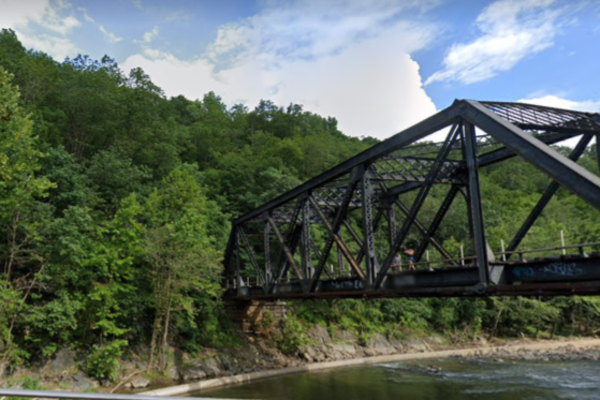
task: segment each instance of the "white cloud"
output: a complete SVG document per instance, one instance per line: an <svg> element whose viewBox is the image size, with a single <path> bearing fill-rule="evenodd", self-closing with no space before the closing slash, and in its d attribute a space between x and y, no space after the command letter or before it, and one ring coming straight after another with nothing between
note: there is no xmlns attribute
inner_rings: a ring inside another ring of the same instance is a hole
<svg viewBox="0 0 600 400"><path fill-rule="evenodd" d="M275 1L264 1L265 8L259 13L239 23L225 25L219 29L216 40L209 49L209 54L214 61L223 61L223 58L234 63L251 58L257 53L279 55L289 59L318 57L333 54L363 39L377 36L388 29L398 15L410 8L426 7L432 5L435 1L422 1L374 0L367 2L360 0L341 0L324 2L315 0ZM399 38L398 43L406 45L410 41ZM416 29L422 31L428 27Z"/></svg>
<svg viewBox="0 0 600 400"><path fill-rule="evenodd" d="M411 4L405 1L381 1L367 2L355 0L338 2L296 1L292 3L268 2L261 12L239 23L223 26L206 54L194 60L181 60L166 52L152 49L142 44L142 52L127 59L123 64L124 68L142 67L168 95L182 94L189 98L200 98L209 91L215 91L230 105L241 102L252 108L261 99L268 99L283 107L291 102L304 105L306 110L337 118L341 131L356 136L368 135L383 138L389 136L435 112L435 106L422 88L418 64L410 58L410 53L429 44L437 30L432 24L407 22L398 18ZM149 33L142 42L149 43L153 36Z"/></svg>
<svg viewBox="0 0 600 400"><path fill-rule="evenodd" d="M78 10L82 13L84 18L86 22L90 23L95 24L95 20L88 14L86 9L84 8L78 8Z"/></svg>
<svg viewBox="0 0 600 400"><path fill-rule="evenodd" d="M90 16L85 8L79 7L78 9L82 14L85 21L89 23L97 26L99 30L105 37L108 42L113 43L117 43L123 39L114 33L109 31L101 24L97 24L94 18Z"/></svg>
<svg viewBox="0 0 600 400"><path fill-rule="evenodd" d="M67 37L73 29L81 25L80 21L72 14L70 4L64 1L36 0L25 1L9 0L0 0L0 27L13 29L26 47L31 47L47 53L57 59L63 59L67 56L77 53L78 49Z"/></svg>
<svg viewBox="0 0 600 400"><path fill-rule="evenodd" d="M531 97L518 100L518 102L533 104L544 106L580 111L593 112L600 112L600 100L595 100L573 101L557 95L543 95L545 96Z"/></svg>
<svg viewBox="0 0 600 400"><path fill-rule="evenodd" d="M146 45L149 45L152 41L157 36L159 32L159 28L155 25L152 30L145 32L143 36L142 43Z"/></svg>
<svg viewBox="0 0 600 400"><path fill-rule="evenodd" d="M426 85L440 81L457 81L465 84L469 84L487 79L512 68L526 56L537 53L553 45L553 41L558 29L556 19L564 10L552 7L554 0L500 0L487 6L476 20L476 26L483 33L480 37L469 43L454 44L447 53L443 61L444 69L436 72L426 80Z"/></svg>
<svg viewBox="0 0 600 400"><path fill-rule="evenodd" d="M98 27L101 32L103 33L107 40L111 43L116 43L121 41L123 39L115 34L107 30L106 29L104 26L100 24Z"/></svg>

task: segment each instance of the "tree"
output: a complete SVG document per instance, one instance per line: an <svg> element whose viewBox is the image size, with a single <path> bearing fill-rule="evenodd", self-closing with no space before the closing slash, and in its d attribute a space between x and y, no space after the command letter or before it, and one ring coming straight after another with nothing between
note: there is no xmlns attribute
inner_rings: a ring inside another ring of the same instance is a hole
<svg viewBox="0 0 600 400"><path fill-rule="evenodd" d="M148 228L144 247L153 289L154 319L151 339L149 369L153 366L155 351L157 355L158 367L163 370L166 366L165 352L169 339L170 326L175 310L194 324L194 296L202 296L216 298L220 295L220 287L218 283L220 266L219 262L220 254L214 246L218 239L209 234L207 201L195 177L194 167L190 165L182 165L165 178L150 196L145 206L146 221Z"/></svg>
<svg viewBox="0 0 600 400"><path fill-rule="evenodd" d="M0 296L9 300L0 303L0 324L4 319L4 326L0 327L4 341L4 359L13 357L15 349L12 345L12 333L17 319L32 288L36 282L36 275L45 265L44 256L37 251L36 247L45 219L49 216L48 207L40 201L53 185L47 178L38 176L42 154L37 148L37 138L33 135L31 120L20 104L18 88L11 84L12 76L0 66L0 223L2 237L5 241L5 246L0 249L0 259L2 266L0 277ZM15 298L20 298L19 304L15 303Z"/></svg>

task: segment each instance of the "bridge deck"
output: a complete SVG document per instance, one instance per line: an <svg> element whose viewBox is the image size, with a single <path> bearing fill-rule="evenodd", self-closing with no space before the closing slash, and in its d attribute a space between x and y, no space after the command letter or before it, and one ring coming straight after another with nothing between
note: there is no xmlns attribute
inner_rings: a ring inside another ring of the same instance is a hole
<svg viewBox="0 0 600 400"><path fill-rule="evenodd" d="M504 273L504 282L486 287L479 284L479 272L477 267L470 265L463 266L458 265L429 269L421 269L413 271L389 272L380 290L370 290L364 287L364 281L356 277L342 277L331 279L322 279L314 292L307 293L303 290L301 281L295 281L273 284L266 292L263 286L244 286L226 291L226 296L240 299L327 298L425 297L469 297L531 295L555 296L560 295L600 295L600 255L586 256L572 255L559 257L539 258L531 261L499 262L490 266L490 275Z"/></svg>

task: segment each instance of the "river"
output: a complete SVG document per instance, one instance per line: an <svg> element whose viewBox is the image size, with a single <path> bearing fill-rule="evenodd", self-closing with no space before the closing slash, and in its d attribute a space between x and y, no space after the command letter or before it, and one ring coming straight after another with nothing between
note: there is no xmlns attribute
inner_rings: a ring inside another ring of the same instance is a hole
<svg viewBox="0 0 600 400"><path fill-rule="evenodd" d="M353 367L272 378L243 385L211 390L198 394L207 397L236 398L272 400L433 400L543 400L563 399L600 400L600 362L535 362L447 358L443 359Z"/></svg>

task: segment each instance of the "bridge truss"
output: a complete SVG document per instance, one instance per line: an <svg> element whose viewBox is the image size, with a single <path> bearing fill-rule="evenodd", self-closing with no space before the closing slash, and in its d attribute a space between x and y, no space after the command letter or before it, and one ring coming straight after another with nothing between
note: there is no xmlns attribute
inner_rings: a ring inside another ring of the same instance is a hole
<svg viewBox="0 0 600 400"><path fill-rule="evenodd" d="M590 252L590 245L575 246L576 254L528 259L518 247L559 187L563 186L590 204L595 213L600 211L600 178L576 163L593 139L600 143L600 115L519 103L456 100L450 107L370 148L239 218L233 222L224 262L224 280L228 296L243 299L334 297L452 296L600 294L600 252ZM520 157L551 178L551 182L504 252L497 258L487 244L479 176L480 169L515 158ZM457 255L446 249L436 235L450 208L456 201L463 202L471 240L468 257ZM393 266L395 254L403 252L409 245L413 248L416 270L398 272ZM420 212L434 192L437 199L437 213L426 221L421 219ZM578 137L578 142L567 157L554 149L550 145ZM430 137L444 137L441 143L423 142ZM436 262L427 260L431 250L442 261ZM410 244L406 240L416 236L421 239Z"/></svg>

